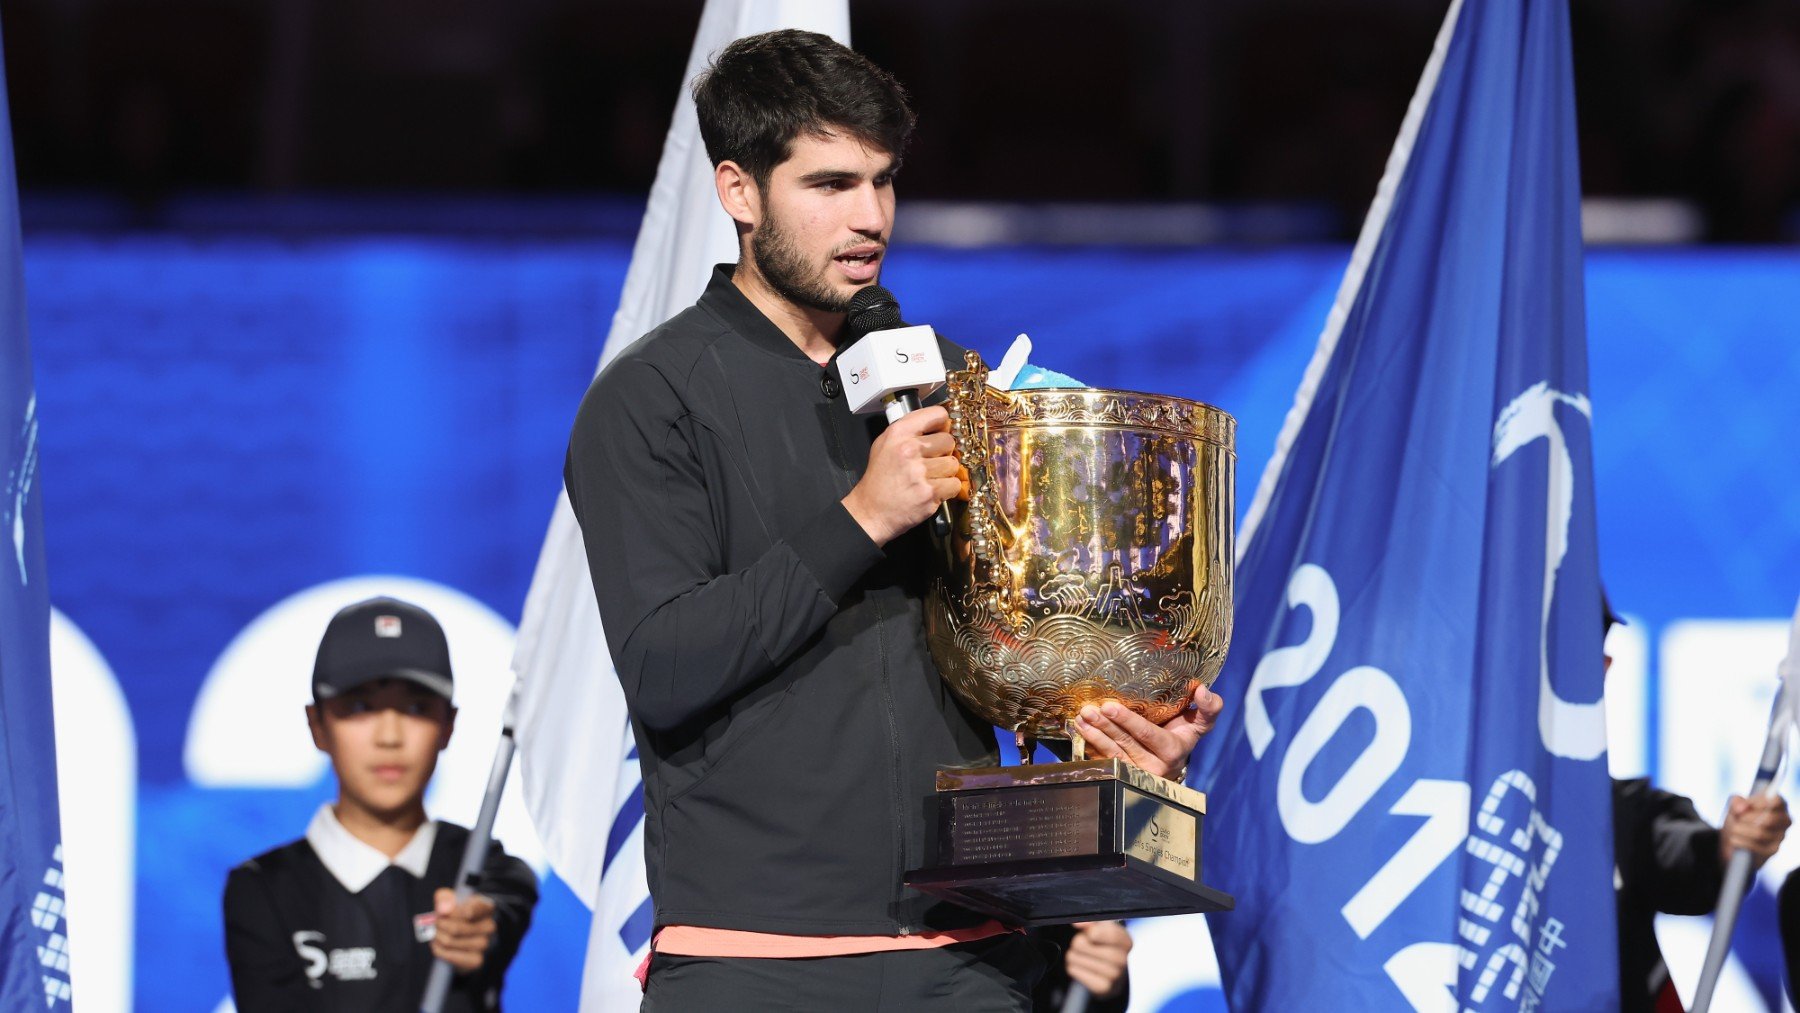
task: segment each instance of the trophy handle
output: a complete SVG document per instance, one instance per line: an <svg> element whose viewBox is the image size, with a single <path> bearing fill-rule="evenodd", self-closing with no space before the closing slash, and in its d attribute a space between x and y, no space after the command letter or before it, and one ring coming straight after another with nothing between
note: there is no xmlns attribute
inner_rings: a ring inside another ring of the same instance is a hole
<svg viewBox="0 0 1800 1013"><path fill-rule="evenodd" d="M976 352L965 352L965 368L947 373L947 405L957 457L969 474L970 492L966 515L966 531L951 531L952 541L965 537L974 561L973 592L989 604L995 615L1015 631L1022 634L1030 625L1023 601L1010 580L1005 579L998 519L999 510L988 466L991 443L989 431L990 399L1005 404L1012 402L1010 394L987 385L989 371Z"/></svg>

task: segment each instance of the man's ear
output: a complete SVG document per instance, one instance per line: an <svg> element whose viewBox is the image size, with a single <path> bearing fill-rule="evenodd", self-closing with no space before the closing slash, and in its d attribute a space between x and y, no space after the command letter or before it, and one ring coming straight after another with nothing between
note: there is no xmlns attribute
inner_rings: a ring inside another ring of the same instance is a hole
<svg viewBox="0 0 1800 1013"><path fill-rule="evenodd" d="M307 720L313 743L320 752L329 752L329 749L322 711L318 704L310 704L305 706Z"/></svg>
<svg viewBox="0 0 1800 1013"><path fill-rule="evenodd" d="M458 711L454 706L449 706L446 719L443 723L438 742L437 748L440 752L447 747L453 734L455 722Z"/></svg>
<svg viewBox="0 0 1800 1013"><path fill-rule="evenodd" d="M753 228L759 223L762 216L762 195L753 178L743 167L734 161L724 159L715 168L715 186L722 208L743 228Z"/></svg>

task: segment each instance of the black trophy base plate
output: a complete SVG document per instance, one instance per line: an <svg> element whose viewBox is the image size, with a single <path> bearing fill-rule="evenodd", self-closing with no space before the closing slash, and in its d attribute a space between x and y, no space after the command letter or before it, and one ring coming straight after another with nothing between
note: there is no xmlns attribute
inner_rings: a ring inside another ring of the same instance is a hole
<svg viewBox="0 0 1800 1013"><path fill-rule="evenodd" d="M936 793L926 799L925 867L908 872L903 879L909 887L1016 924L1041 925L1230 910L1234 898L1201 883L1201 836L1205 813L1205 796L1185 786L1154 777L1113 758L1027 766L939 771Z"/></svg>
<svg viewBox="0 0 1800 1013"><path fill-rule="evenodd" d="M1172 875L1121 854L1113 853L919 869L905 874L905 884L920 891L993 916L1008 923L1035 926L1231 910L1236 905L1232 895Z"/></svg>

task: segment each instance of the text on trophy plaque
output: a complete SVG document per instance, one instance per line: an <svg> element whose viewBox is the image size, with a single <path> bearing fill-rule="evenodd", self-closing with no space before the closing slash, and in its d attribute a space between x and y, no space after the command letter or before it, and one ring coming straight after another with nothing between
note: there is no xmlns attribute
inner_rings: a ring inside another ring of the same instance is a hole
<svg viewBox="0 0 1800 1013"><path fill-rule="evenodd" d="M950 864L965 865L1094 854L1100 851L1098 815L1101 803L1100 785L1078 785L1020 792L971 793L950 801Z"/></svg>

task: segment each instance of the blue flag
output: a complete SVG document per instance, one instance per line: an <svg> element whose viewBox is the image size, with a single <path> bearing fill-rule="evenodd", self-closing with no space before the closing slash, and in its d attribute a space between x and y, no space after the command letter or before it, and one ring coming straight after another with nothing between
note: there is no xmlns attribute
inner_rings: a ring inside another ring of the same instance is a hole
<svg viewBox="0 0 1800 1013"><path fill-rule="evenodd" d="M1237 895L1237 911L1210 918L1228 999L1235 1010L1598 1010L1618 1007L1610 800L1602 709L1601 610L1595 539L1576 142L1567 5L1561 0L1456 0L1449 9L1314 358L1240 534L1235 636L1219 690L1233 705L1196 760L1196 781L1211 794L1204 855L1209 880Z"/></svg>
<svg viewBox="0 0 1800 1013"><path fill-rule="evenodd" d="M0 511L0 669L0 912L5 928L0 933L0 1010L69 1009L70 991L52 716L49 653L49 610L41 532L35 393L27 333L17 194L3 71L0 67L0 294L0 426L4 426L6 485Z"/></svg>

